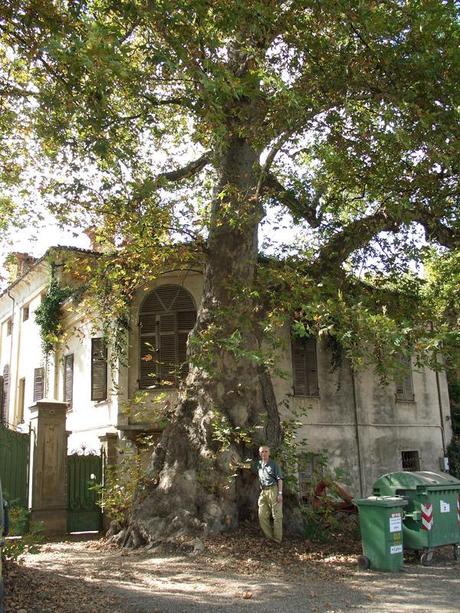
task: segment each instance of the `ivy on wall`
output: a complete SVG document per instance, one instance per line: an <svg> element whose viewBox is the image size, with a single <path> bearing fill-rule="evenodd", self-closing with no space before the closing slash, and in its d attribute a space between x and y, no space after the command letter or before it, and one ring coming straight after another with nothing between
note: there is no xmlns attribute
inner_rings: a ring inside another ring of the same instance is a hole
<svg viewBox="0 0 460 613"><path fill-rule="evenodd" d="M56 346L62 331L60 320L61 307L64 301L73 294L73 290L69 287L61 287L54 276L51 280L48 290L41 303L35 312L35 320L40 329L40 335L42 343L42 347L45 355L49 354Z"/></svg>

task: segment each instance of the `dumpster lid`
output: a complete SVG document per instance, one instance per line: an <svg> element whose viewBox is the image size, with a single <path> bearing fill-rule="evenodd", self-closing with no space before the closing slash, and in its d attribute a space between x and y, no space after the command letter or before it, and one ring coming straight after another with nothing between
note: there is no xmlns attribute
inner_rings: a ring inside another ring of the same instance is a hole
<svg viewBox="0 0 460 613"><path fill-rule="evenodd" d="M401 490L410 490L434 488L435 489L443 489L452 487L456 488L460 488L460 480L457 479L445 473L441 473L426 471L399 471L401 472L388 473L382 476L375 482L373 487L374 491L380 489L383 485L386 492L389 488L394 491Z"/></svg>
<svg viewBox="0 0 460 613"><path fill-rule="evenodd" d="M405 506L409 503L405 498L398 496L370 496L367 498L357 499L353 499L352 503L358 506L365 506L398 507Z"/></svg>

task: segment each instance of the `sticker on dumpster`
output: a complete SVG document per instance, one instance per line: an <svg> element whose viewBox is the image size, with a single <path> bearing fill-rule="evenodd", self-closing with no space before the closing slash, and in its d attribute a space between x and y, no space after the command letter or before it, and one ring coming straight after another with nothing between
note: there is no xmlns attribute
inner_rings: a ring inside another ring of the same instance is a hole
<svg viewBox="0 0 460 613"><path fill-rule="evenodd" d="M442 513L446 513L450 512L450 505L449 503L442 500L440 502L440 512Z"/></svg>
<svg viewBox="0 0 460 613"><path fill-rule="evenodd" d="M433 526L433 508L431 503L421 504L421 510L422 530L430 531Z"/></svg>
<svg viewBox="0 0 460 613"><path fill-rule="evenodd" d="M393 554L402 553L403 549L402 543L401 545L395 545L390 547L390 554Z"/></svg>
<svg viewBox="0 0 460 613"><path fill-rule="evenodd" d="M394 514L392 514L392 515L389 519L389 527L390 533L396 532L400 532L402 530L401 515L398 513Z"/></svg>

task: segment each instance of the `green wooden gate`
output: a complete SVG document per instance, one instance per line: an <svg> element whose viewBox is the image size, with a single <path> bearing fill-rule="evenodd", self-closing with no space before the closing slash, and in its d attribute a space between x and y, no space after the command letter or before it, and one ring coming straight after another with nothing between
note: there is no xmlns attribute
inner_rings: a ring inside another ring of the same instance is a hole
<svg viewBox="0 0 460 613"><path fill-rule="evenodd" d="M93 454L86 455L72 454L67 457L68 465L68 532L100 531L102 527L102 512L100 506L98 505L99 495L93 486L102 484L102 478L103 470L102 466L103 462L102 456Z"/></svg>
<svg viewBox="0 0 460 613"><path fill-rule="evenodd" d="M10 430L0 423L0 475L4 498L11 504L17 505L26 508L28 507L28 485L29 461L30 435Z"/></svg>

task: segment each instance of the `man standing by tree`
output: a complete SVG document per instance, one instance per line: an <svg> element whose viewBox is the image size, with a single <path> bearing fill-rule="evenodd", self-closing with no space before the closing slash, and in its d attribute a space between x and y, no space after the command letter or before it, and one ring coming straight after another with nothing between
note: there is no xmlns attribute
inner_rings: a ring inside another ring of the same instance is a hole
<svg viewBox="0 0 460 613"><path fill-rule="evenodd" d="M283 518L282 499L282 492L283 486L282 473L277 463L270 459L270 451L268 446L260 446L259 451L260 459L258 463L258 473L261 489L258 501L258 515L261 528L267 538L281 544L282 536L282 522ZM271 521L273 518L273 525Z"/></svg>

